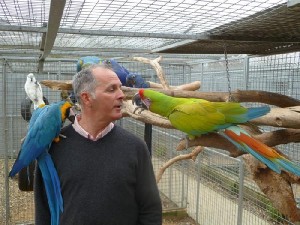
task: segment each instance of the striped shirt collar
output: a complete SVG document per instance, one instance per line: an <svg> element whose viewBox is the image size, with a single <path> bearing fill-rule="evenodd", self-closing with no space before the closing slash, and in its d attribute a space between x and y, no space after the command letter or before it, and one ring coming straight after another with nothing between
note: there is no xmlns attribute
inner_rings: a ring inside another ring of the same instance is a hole
<svg viewBox="0 0 300 225"><path fill-rule="evenodd" d="M76 114L74 123L72 125L75 131L84 137L90 140L95 141L100 140L98 139L102 138L112 130L114 126L114 123L111 122L108 126L103 129L96 137L94 137L90 134L81 126L80 125L78 121L80 120L80 115L77 115Z"/></svg>

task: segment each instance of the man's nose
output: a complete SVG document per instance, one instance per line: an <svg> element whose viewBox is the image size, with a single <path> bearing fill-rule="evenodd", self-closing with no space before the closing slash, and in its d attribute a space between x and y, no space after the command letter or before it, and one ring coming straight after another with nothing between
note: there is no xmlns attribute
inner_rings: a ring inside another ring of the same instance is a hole
<svg viewBox="0 0 300 225"><path fill-rule="evenodd" d="M118 99L124 99L125 95L123 91L120 89L119 88L119 92Z"/></svg>

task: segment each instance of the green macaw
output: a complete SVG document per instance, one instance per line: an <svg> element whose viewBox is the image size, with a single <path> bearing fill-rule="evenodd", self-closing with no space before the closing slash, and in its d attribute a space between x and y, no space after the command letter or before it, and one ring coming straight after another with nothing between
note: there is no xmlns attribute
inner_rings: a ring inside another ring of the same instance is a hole
<svg viewBox="0 0 300 225"><path fill-rule="evenodd" d="M169 119L174 128L175 128L186 133L190 139L212 132L217 132L228 140L241 150L249 153L272 169L274 171L278 173L283 169L300 176L300 167L296 164L277 152L276 150L251 137L248 133L237 125L267 114L271 109L267 106L251 108L245 108L240 103L228 102L211 102L203 99L191 98L177 98L166 95L162 93L147 89L140 89L138 94L144 105L146 107L152 112L160 115Z"/></svg>

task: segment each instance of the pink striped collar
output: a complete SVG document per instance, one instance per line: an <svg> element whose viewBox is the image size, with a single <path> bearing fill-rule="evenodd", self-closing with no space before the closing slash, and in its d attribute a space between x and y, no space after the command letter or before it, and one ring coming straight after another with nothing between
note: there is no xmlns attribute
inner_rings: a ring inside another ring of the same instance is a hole
<svg viewBox="0 0 300 225"><path fill-rule="evenodd" d="M81 127L78 121L80 120L80 115L77 115L76 114L74 123L72 125L76 132L83 136L84 137L93 141L96 141L103 137L113 129L114 125L112 122L106 127L95 137L94 137Z"/></svg>

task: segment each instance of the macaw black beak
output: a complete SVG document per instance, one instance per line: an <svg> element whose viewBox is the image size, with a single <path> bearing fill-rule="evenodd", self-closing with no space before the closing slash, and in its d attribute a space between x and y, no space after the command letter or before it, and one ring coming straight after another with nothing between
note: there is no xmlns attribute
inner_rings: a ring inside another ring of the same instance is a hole
<svg viewBox="0 0 300 225"><path fill-rule="evenodd" d="M140 97L139 93L137 93L133 96L132 101L133 106L135 103L136 105L138 104L136 103L141 101L141 97Z"/></svg>
<svg viewBox="0 0 300 225"><path fill-rule="evenodd" d="M67 115L68 120L72 123L74 123L75 119L75 115L76 116L73 110L71 109L73 108L68 108L68 113L67 111L68 117Z"/></svg>
<svg viewBox="0 0 300 225"><path fill-rule="evenodd" d="M148 107L145 103L141 98L139 94L140 93L137 93L133 96L132 101L133 106L135 104L137 107L145 109L148 109Z"/></svg>

